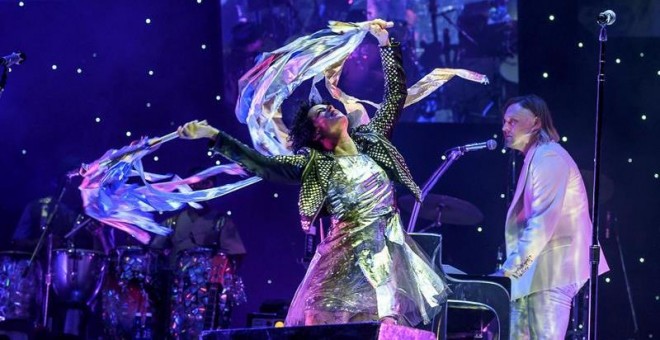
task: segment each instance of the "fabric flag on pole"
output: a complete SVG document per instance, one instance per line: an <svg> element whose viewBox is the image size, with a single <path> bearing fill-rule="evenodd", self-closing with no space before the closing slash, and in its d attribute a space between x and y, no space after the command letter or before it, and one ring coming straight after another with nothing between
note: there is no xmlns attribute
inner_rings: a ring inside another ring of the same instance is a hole
<svg viewBox="0 0 660 340"><path fill-rule="evenodd" d="M325 78L325 85L332 97L338 100L343 104L352 124L369 122L363 103L377 108L378 104L350 96L342 91L337 85L345 62L348 57L362 41L367 33L370 22L350 23L331 21L328 28L297 39L277 50L261 54L254 67L241 77L238 84L239 94L235 111L238 120L248 126L254 147L264 155L284 155L292 153L288 140L289 132L283 121L281 106L284 100L290 96L297 87L307 80L312 79L312 88L309 99L318 99L319 95L315 85ZM486 76L470 71L458 69L435 69L410 88L406 106L419 101L457 75L462 78L484 84L489 83Z"/></svg>
<svg viewBox="0 0 660 340"><path fill-rule="evenodd" d="M168 235L172 230L155 222L153 213L178 210L187 205L197 208L201 207L196 202L206 201L226 194L262 180L261 178L253 177L229 184L204 190L193 191L189 185L222 173L245 176L245 172L240 166L233 164L214 166L182 180L178 175L163 175L145 172L141 160L145 156L156 150L164 138L150 140L145 137L135 144L124 147L118 150L111 149L97 160L81 167L80 174L83 178L80 188L85 213L98 221L126 232L142 243L147 244L151 238L151 234Z"/></svg>

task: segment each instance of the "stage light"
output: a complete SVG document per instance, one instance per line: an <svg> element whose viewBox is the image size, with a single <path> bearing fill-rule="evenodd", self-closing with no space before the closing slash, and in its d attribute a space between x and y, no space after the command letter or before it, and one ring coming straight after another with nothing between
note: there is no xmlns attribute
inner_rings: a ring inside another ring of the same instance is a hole
<svg viewBox="0 0 660 340"><path fill-rule="evenodd" d="M550 14L548 18L550 21L554 21L555 20L555 16L551 14L551 16Z"/></svg>
<svg viewBox="0 0 660 340"><path fill-rule="evenodd" d="M57 68L57 65L54 64L51 66L52 70L57 70L58 66Z"/></svg>
<svg viewBox="0 0 660 340"><path fill-rule="evenodd" d="M23 7L24 6L24 2L22 1L21 1L18 3L19 7Z"/></svg>
<svg viewBox="0 0 660 340"><path fill-rule="evenodd" d="M658 173L655 173L654 176L654 178L658 179L660 176Z"/></svg>
<svg viewBox="0 0 660 340"><path fill-rule="evenodd" d="M207 46L205 45L207 44L202 44L201 47L204 51L205 50Z"/></svg>
<svg viewBox="0 0 660 340"><path fill-rule="evenodd" d="M645 260L643 257L639 259L640 263L644 263L645 261Z"/></svg>
<svg viewBox="0 0 660 340"><path fill-rule="evenodd" d="M154 75L154 71L153 70L149 70L148 73L149 76L153 76Z"/></svg>
<svg viewBox="0 0 660 340"><path fill-rule="evenodd" d="M207 154L209 157L213 156L213 152L212 151L208 151Z"/></svg>
<svg viewBox="0 0 660 340"><path fill-rule="evenodd" d="M506 149L504 148L502 148L501 151L502 154L506 154Z"/></svg>
<svg viewBox="0 0 660 340"><path fill-rule="evenodd" d="M443 161L447 159L448 158L444 155L442 155L441 157L441 161L442 159Z"/></svg>
<svg viewBox="0 0 660 340"><path fill-rule="evenodd" d="M633 162L632 158L628 158L628 163L632 163Z"/></svg>
<svg viewBox="0 0 660 340"><path fill-rule="evenodd" d="M643 58L645 55L642 51L640 54L640 58L641 56Z"/></svg>
<svg viewBox="0 0 660 340"><path fill-rule="evenodd" d="M274 193L273 196L274 198L278 198L279 197L278 193Z"/></svg>
<svg viewBox="0 0 660 340"><path fill-rule="evenodd" d="M561 142L567 142L568 138L565 136L563 136L561 140L563 141Z"/></svg>
<svg viewBox="0 0 660 340"><path fill-rule="evenodd" d="M222 164L221 163L220 160L216 160L215 164L218 165Z"/></svg>
<svg viewBox="0 0 660 340"><path fill-rule="evenodd" d="M482 232L483 230L483 229L480 225L477 229L478 232Z"/></svg>
<svg viewBox="0 0 660 340"><path fill-rule="evenodd" d="M218 101L222 100L221 99L221 96L219 95L218 95L214 98Z"/></svg>
<svg viewBox="0 0 660 340"><path fill-rule="evenodd" d="M619 64L621 63L621 59L620 58L616 58L615 61L618 65Z"/></svg>
<svg viewBox="0 0 660 340"><path fill-rule="evenodd" d="M270 279L268 279L267 282L268 284L272 284L272 280Z"/></svg>
<svg viewBox="0 0 660 340"><path fill-rule="evenodd" d="M581 48L585 45L581 42L579 42L578 45L579 48Z"/></svg>
<svg viewBox="0 0 660 340"><path fill-rule="evenodd" d="M153 159L155 161L159 161L159 157L158 156L154 156Z"/></svg>
<svg viewBox="0 0 660 340"><path fill-rule="evenodd" d="M611 281L612 280L608 277L606 277L605 280L606 283L610 283Z"/></svg>
<svg viewBox="0 0 660 340"><path fill-rule="evenodd" d="M232 213L229 209L226 214L229 216L233 215L232 214Z"/></svg>
<svg viewBox="0 0 660 340"><path fill-rule="evenodd" d="M129 137L133 134L129 131L127 131L125 135L128 137Z"/></svg>
<svg viewBox="0 0 660 340"><path fill-rule="evenodd" d="M282 321L277 321L274 323L274 327L277 328L281 328L285 326L285 323ZM200 1L202 0L197 0Z"/></svg>
<svg viewBox="0 0 660 340"><path fill-rule="evenodd" d="M646 120L647 118L648 117L644 114L642 114L641 117L642 120Z"/></svg>
<svg viewBox="0 0 660 340"><path fill-rule="evenodd" d="M82 69L81 68L77 68L76 72L79 74L83 73L82 72Z"/></svg>
<svg viewBox="0 0 660 340"><path fill-rule="evenodd" d="M27 151L28 150L24 149L22 151L21 149L21 154L24 155L26 155Z"/></svg>
<svg viewBox="0 0 660 340"><path fill-rule="evenodd" d="M506 196L504 193L501 193L500 196L500 198L504 199Z"/></svg>
<svg viewBox="0 0 660 340"><path fill-rule="evenodd" d="M150 24L151 23L151 19L149 18L148 18L145 20L146 24Z"/></svg>
<svg viewBox="0 0 660 340"><path fill-rule="evenodd" d="M95 120L96 123L100 123L101 122L101 118L100 117L96 117Z"/></svg>
<svg viewBox="0 0 660 340"><path fill-rule="evenodd" d="M550 75L546 72L545 72L542 74L543 78L548 78L549 76Z"/></svg>
<svg viewBox="0 0 660 340"><path fill-rule="evenodd" d="M149 102L147 102L146 105L147 108L150 108L151 107L151 103Z"/></svg>
<svg viewBox="0 0 660 340"><path fill-rule="evenodd" d="M499 135L495 134L494 133L493 138L498 138L498 136Z"/></svg>

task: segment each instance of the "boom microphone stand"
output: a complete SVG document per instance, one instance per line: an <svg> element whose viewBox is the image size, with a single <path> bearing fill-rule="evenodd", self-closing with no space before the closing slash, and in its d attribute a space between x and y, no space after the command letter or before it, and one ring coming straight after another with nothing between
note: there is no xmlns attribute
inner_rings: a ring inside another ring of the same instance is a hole
<svg viewBox="0 0 660 340"><path fill-rule="evenodd" d="M616 19L615 12L608 10L601 13L597 16L597 22L601 27L599 38L600 45L599 62L599 67L597 81L597 99L595 125L594 176L594 181L592 201L592 244L590 248L590 256L591 270L589 292L589 309L588 340L597 340L598 275L599 262L601 249L598 240L599 212L599 191L601 144L602 115L604 104L605 60L605 52L607 37L606 26L613 24Z"/></svg>

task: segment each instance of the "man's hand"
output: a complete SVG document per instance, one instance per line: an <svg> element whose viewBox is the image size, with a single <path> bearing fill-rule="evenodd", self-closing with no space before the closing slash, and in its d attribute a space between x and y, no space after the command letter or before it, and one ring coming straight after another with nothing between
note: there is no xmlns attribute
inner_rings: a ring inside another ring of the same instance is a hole
<svg viewBox="0 0 660 340"><path fill-rule="evenodd" d="M371 21L369 27L369 31L378 41L380 46L390 46L389 39L389 32L385 29L393 27L393 22L387 22L381 19L375 19Z"/></svg>
<svg viewBox="0 0 660 340"><path fill-rule="evenodd" d="M206 120L200 121L194 120L187 123L177 129L177 133L181 139L194 139L207 138L215 140L219 132L220 131L207 123Z"/></svg>

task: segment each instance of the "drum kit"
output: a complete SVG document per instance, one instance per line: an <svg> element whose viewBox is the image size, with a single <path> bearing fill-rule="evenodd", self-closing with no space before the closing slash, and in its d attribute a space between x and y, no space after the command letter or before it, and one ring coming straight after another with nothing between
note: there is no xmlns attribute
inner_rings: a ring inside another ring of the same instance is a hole
<svg viewBox="0 0 660 340"><path fill-rule="evenodd" d="M156 337L174 336L195 337L203 330L227 327L232 306L245 300L242 281L235 273L235 263L226 255L209 248L199 247L179 252L176 256L175 268L171 268L163 253L143 246L125 246L114 249L109 255L94 250L71 248L53 249L50 258L51 267L44 271L40 261L35 261L30 265L30 252L0 251L0 322L29 324L32 330L35 326L46 327L46 322L41 325L43 307L47 298L45 287L51 287L54 294L51 307L45 306L49 316L60 312L59 306L66 307L65 333L75 335L86 335L80 325L90 315L95 315L102 321L104 338L115 338L150 339ZM162 323L157 322L156 316L162 318Z"/></svg>

